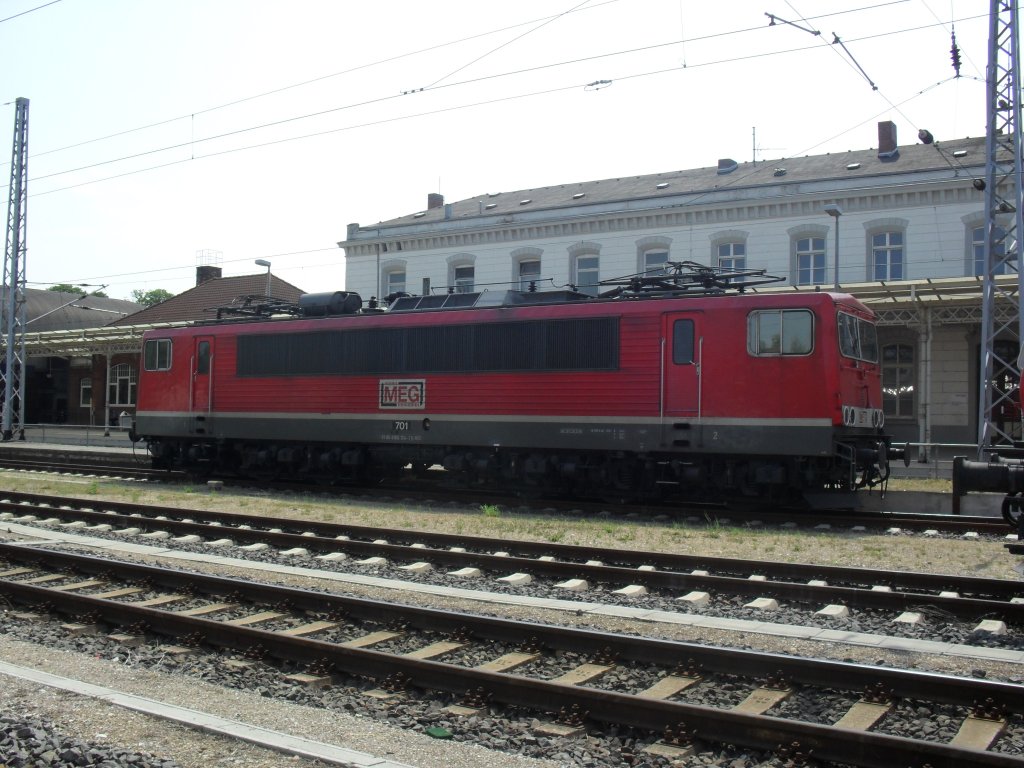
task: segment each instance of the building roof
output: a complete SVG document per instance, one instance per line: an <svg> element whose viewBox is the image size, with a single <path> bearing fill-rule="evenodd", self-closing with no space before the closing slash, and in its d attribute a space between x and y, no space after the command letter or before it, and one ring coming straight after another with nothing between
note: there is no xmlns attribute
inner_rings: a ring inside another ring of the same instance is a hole
<svg viewBox="0 0 1024 768"><path fill-rule="evenodd" d="M130 301L93 296L82 293L69 293L26 288L25 312L27 333L100 327L136 312L142 305ZM0 306L6 307L6 287L0 287Z"/></svg>
<svg viewBox="0 0 1024 768"><path fill-rule="evenodd" d="M261 273L253 275L213 278L205 281L193 288L158 304L140 310L109 324L115 326L133 326L215 319L217 308L228 306L243 296L265 296L267 292L267 273ZM296 303L304 291L272 275L270 293L275 298Z"/></svg>
<svg viewBox="0 0 1024 768"><path fill-rule="evenodd" d="M706 193L755 187L795 185L816 181L855 180L859 177L871 177L929 171L954 171L968 179L985 165L986 139L979 137L924 144L900 146L894 156L884 157L875 149L752 162L719 161L718 166L608 179L505 192L489 192L373 225L350 228L349 240L360 230L464 220L476 217L498 217L535 211Z"/></svg>

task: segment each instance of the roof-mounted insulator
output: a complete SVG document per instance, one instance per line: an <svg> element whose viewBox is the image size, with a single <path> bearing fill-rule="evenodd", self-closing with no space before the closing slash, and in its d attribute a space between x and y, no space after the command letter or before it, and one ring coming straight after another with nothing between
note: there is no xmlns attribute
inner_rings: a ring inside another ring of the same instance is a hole
<svg viewBox="0 0 1024 768"><path fill-rule="evenodd" d="M955 73L955 77L960 78L961 59L960 50L955 38L955 27L951 33L951 57L952 63Z"/></svg>

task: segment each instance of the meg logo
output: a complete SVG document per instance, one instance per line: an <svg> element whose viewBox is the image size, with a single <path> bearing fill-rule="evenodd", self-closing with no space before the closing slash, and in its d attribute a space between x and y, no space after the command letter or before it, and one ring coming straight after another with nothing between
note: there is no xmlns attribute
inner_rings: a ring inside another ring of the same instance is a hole
<svg viewBox="0 0 1024 768"><path fill-rule="evenodd" d="M412 410L425 408L425 380L379 380L379 407L383 409Z"/></svg>

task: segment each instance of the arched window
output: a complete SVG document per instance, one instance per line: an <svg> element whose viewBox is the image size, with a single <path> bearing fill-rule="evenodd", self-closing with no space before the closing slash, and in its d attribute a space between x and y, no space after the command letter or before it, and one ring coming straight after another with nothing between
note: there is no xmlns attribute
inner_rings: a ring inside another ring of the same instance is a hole
<svg viewBox="0 0 1024 768"><path fill-rule="evenodd" d="M983 221L969 229L970 266L973 270L972 275L982 276L987 272L985 259L986 237L987 227ZM1002 258L1006 252L1006 231L1003 227L997 226L994 233L993 252L992 256L993 264L993 274L1007 274L1007 261ZM1011 261L1015 261L1015 254L1011 254Z"/></svg>
<svg viewBox="0 0 1024 768"><path fill-rule="evenodd" d="M866 274L867 280L878 281L908 280L906 248L906 233L910 221L900 218L884 218L864 223L868 247L868 260Z"/></svg>
<svg viewBox="0 0 1024 768"><path fill-rule="evenodd" d="M719 243L717 250L717 258L718 266L723 269L742 270L746 268L746 248L745 243L740 242Z"/></svg>
<svg viewBox="0 0 1024 768"><path fill-rule="evenodd" d="M793 227L789 230L791 254L790 273L794 285L821 285L826 283L828 274L827 263L826 238L830 228L823 225Z"/></svg>
<svg viewBox="0 0 1024 768"><path fill-rule="evenodd" d="M669 259L671 238L660 236L651 236L643 238L637 242L637 266L638 272L650 275L666 275L666 266Z"/></svg>
<svg viewBox="0 0 1024 768"><path fill-rule="evenodd" d="M826 279L826 266L825 239L817 237L805 237L797 240L795 244L795 252L796 272L795 283L800 285L823 284Z"/></svg>
<svg viewBox="0 0 1024 768"><path fill-rule="evenodd" d="M462 253L448 257L447 261L448 271L448 289L455 293L470 293L474 291L475 285L475 255Z"/></svg>
<svg viewBox="0 0 1024 768"><path fill-rule="evenodd" d="M407 277L405 260L392 260L381 265L381 276L382 280L381 291L383 297L398 293L406 292Z"/></svg>
<svg viewBox="0 0 1024 768"><path fill-rule="evenodd" d="M540 280L541 270L541 263L539 259L537 260L523 260L519 262L519 273L518 278L519 290L527 292L537 289L536 283Z"/></svg>
<svg viewBox="0 0 1024 768"><path fill-rule="evenodd" d="M747 233L739 230L732 230L717 233L711 237L712 252L710 263L724 269L743 270L747 267L746 250Z"/></svg>
<svg viewBox="0 0 1024 768"><path fill-rule="evenodd" d="M896 231L887 231L872 234L871 253L871 274L873 280L884 281L902 280L906 278L904 242L904 236L902 232Z"/></svg>
<svg viewBox="0 0 1024 768"><path fill-rule="evenodd" d="M512 252L513 266L512 282L518 290L525 292L539 289L537 284L541 278L541 263L542 249L531 247L517 248Z"/></svg>
<svg viewBox="0 0 1024 768"><path fill-rule="evenodd" d="M600 251L601 247L599 243L583 241L575 244L568 249L570 261L570 273L569 280L578 292L593 296L597 296L599 292L600 268Z"/></svg>
<svg viewBox="0 0 1024 768"><path fill-rule="evenodd" d="M981 275L985 274L985 257L986 229L983 224L970 229L970 246L973 270L970 274L977 275Z"/></svg>

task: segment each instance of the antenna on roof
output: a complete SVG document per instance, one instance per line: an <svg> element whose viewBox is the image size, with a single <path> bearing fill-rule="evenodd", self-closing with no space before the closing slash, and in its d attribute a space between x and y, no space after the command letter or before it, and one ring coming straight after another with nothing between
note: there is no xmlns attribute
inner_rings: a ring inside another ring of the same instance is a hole
<svg viewBox="0 0 1024 768"><path fill-rule="evenodd" d="M757 145L756 134L756 126L752 128L752 161L756 163L757 161L757 152L765 150L771 150L775 151L783 148L760 147Z"/></svg>

